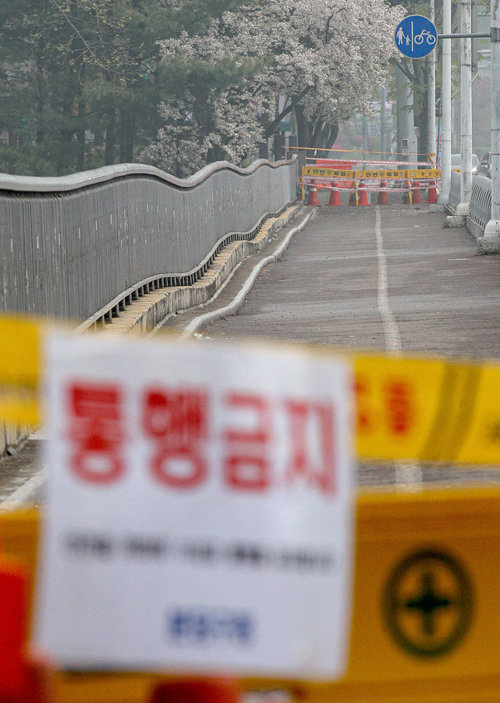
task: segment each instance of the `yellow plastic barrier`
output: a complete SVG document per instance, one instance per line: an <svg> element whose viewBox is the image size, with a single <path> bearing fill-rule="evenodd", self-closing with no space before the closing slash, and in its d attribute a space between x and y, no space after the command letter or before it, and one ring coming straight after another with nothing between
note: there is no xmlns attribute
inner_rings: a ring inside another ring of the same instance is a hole
<svg viewBox="0 0 500 703"><path fill-rule="evenodd" d="M246 689L282 686L302 693L303 697L317 703L338 701L365 702L474 703L500 700L500 569L498 565L500 550L500 489L461 489L424 492L420 494L390 494L361 495L358 500L353 615L348 672L344 679L338 683L310 684L295 682L248 680L244 682ZM157 676L136 674L59 674L56 679L57 703L78 703L91 700L95 703L144 703ZM34 573L38 519L34 513L0 516L0 543L6 552L26 560Z"/></svg>
<svg viewBox="0 0 500 703"><path fill-rule="evenodd" d="M425 179L432 179L441 178L441 169L398 169L392 170L388 169L368 170L354 170L338 169L314 166L306 166L302 168L302 177L319 178L345 178L353 180L372 179L406 180Z"/></svg>

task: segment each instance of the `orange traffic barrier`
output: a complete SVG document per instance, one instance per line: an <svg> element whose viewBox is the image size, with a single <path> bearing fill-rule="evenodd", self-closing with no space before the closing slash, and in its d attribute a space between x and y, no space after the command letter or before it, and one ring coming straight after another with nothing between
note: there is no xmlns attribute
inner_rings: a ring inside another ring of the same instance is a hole
<svg viewBox="0 0 500 703"><path fill-rule="evenodd" d="M434 204L438 202L438 197L436 185L436 181L433 179L428 182L430 183L429 184L427 198L426 202L429 204Z"/></svg>
<svg viewBox="0 0 500 703"><path fill-rule="evenodd" d="M310 185L307 203L308 206L319 206L318 196L317 189L316 185Z"/></svg>
<svg viewBox="0 0 500 703"><path fill-rule="evenodd" d="M366 189L364 181L360 181L359 190L359 198L358 205L363 206L370 205L370 202L368 200Z"/></svg>
<svg viewBox="0 0 500 703"><path fill-rule="evenodd" d="M341 206L342 204L339 192L338 184L335 180L332 184L330 191L330 198L328 204L330 206Z"/></svg>
<svg viewBox="0 0 500 703"><path fill-rule="evenodd" d="M176 680L162 682L156 685L150 699L150 703L239 703L241 694L240 688L235 680L228 678L213 679L207 678L194 679Z"/></svg>
<svg viewBox="0 0 500 703"><path fill-rule="evenodd" d="M377 204L380 205L384 205L388 204L388 202L387 181L383 180L380 183L380 190L378 195Z"/></svg>
<svg viewBox="0 0 500 703"><path fill-rule="evenodd" d="M420 185L418 181L412 181L411 185L412 189L413 200L413 204L421 204L421 198Z"/></svg>
<svg viewBox="0 0 500 703"><path fill-rule="evenodd" d="M13 560L2 557L0 563L0 701L14 700L21 699L26 690L26 675L24 655L25 634L27 627L27 576L21 565Z"/></svg>

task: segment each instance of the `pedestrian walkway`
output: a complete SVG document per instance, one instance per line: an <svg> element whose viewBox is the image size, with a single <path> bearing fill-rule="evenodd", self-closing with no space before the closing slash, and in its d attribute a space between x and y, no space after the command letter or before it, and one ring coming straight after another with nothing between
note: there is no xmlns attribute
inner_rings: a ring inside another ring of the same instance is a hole
<svg viewBox="0 0 500 703"><path fill-rule="evenodd" d="M345 348L381 350L396 353L495 358L500 356L500 257L476 257L474 242L465 229L445 229L443 213L402 206L362 208L320 208L316 216L296 238L280 262L266 269L237 315L215 323L205 329L205 334L229 337L252 336L328 344Z"/></svg>

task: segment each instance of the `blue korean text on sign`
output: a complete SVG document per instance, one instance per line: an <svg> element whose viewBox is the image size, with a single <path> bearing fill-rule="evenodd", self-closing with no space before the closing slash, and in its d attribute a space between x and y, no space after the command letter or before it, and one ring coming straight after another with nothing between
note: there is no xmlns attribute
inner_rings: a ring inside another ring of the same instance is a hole
<svg viewBox="0 0 500 703"><path fill-rule="evenodd" d="M426 17L419 15L411 15L402 20L396 29L395 34L395 39L396 45L400 52L406 56L412 58L422 58L429 54L434 48L437 42L437 31L435 25Z"/></svg>

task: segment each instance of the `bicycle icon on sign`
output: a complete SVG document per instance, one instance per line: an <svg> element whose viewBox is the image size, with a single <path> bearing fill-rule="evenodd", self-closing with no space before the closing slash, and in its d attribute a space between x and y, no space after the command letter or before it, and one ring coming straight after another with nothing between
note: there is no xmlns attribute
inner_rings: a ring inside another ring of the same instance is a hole
<svg viewBox="0 0 500 703"><path fill-rule="evenodd" d="M426 40L428 45L434 45L436 42L436 37L429 32L429 30L423 30L422 32L414 37L414 41L416 45L421 45L424 41L424 37Z"/></svg>

